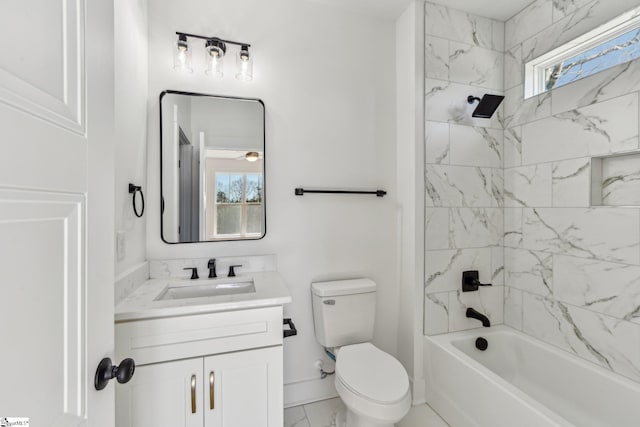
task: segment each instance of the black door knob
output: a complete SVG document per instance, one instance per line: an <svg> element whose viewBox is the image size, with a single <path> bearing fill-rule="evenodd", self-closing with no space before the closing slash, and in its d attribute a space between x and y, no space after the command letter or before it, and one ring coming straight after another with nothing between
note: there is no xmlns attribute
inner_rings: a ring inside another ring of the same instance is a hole
<svg viewBox="0 0 640 427"><path fill-rule="evenodd" d="M116 378L119 383L123 384L128 382L134 374L135 370L135 362L132 358L127 358L122 361L119 366L113 366L111 358L104 358L100 362L95 374L94 383L96 390L103 390L111 379Z"/></svg>

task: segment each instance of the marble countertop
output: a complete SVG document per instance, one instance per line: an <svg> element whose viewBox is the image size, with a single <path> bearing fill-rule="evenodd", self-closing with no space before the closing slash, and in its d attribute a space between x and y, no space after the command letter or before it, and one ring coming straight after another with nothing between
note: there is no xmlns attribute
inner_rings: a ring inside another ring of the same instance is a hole
<svg viewBox="0 0 640 427"><path fill-rule="evenodd" d="M206 285L212 283L229 283L229 278L191 280L182 278L173 278L151 279L143 284L115 307L115 321L120 322L136 320L217 312L247 309L287 304L292 301L290 293L279 273L275 272L258 272L254 273L240 274L234 279L241 282L253 279L256 292L229 295L163 300L155 300L169 285L174 286Z"/></svg>

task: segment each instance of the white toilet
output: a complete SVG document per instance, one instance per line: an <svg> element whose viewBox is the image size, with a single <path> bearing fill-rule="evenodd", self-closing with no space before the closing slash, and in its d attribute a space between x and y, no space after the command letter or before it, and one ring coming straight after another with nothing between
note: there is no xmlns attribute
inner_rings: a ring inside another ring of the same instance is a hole
<svg viewBox="0 0 640 427"><path fill-rule="evenodd" d="M346 414L338 414L337 427L391 427L408 413L411 405L411 396L408 375L398 360L369 343L373 336L375 313L376 283L369 279L346 280L312 283L313 312L316 337L319 343L336 357L335 385L339 395L347 408Z"/></svg>

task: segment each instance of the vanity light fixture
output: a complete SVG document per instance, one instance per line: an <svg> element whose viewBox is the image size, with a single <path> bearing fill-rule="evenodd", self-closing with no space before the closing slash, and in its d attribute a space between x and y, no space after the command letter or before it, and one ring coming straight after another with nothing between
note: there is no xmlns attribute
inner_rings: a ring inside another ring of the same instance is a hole
<svg viewBox="0 0 640 427"><path fill-rule="evenodd" d="M205 42L205 61L206 65L205 74L214 76L219 78L223 77L223 61L226 50L226 44L218 39L210 39Z"/></svg>
<svg viewBox="0 0 640 427"><path fill-rule="evenodd" d="M196 38L205 40L205 74L221 78L223 77L223 59L227 52L227 44L239 46L236 62L237 68L236 79L243 81L251 81L253 77L253 61L249 51L250 44L228 40L224 40L217 37L210 37L192 34L177 32L178 40L175 45L174 54L174 69L192 72L191 61L191 46L188 41L188 38Z"/></svg>
<svg viewBox="0 0 640 427"><path fill-rule="evenodd" d="M253 77L253 62L248 50L248 45L242 45L240 50L238 52L236 61L238 69L236 76L237 79L243 81L251 81Z"/></svg>
<svg viewBox="0 0 640 427"><path fill-rule="evenodd" d="M247 152L245 156L245 159L250 162L254 162L258 160L259 158L259 154L260 153L251 151L252 152Z"/></svg>
<svg viewBox="0 0 640 427"><path fill-rule="evenodd" d="M180 34L174 48L174 69L183 71L188 72L193 72L191 60L192 51L191 46L188 42L187 37L184 35Z"/></svg>

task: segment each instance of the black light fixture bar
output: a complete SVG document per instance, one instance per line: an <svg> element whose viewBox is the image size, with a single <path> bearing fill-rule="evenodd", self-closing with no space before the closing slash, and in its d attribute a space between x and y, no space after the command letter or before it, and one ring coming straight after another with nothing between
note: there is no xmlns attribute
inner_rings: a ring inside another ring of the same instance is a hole
<svg viewBox="0 0 640 427"><path fill-rule="evenodd" d="M385 191L380 189L371 191L363 191L341 190L314 190L299 188L295 188L294 194L298 196L302 196L306 193L331 194L368 194L375 195L378 197L383 197L388 193Z"/></svg>
<svg viewBox="0 0 640 427"><path fill-rule="evenodd" d="M241 46L251 47L252 46L248 43L237 42L235 41L222 39L218 37L211 37L199 35L180 32L175 32L179 36L183 36L192 38L196 38L204 40L215 40L234 45Z"/></svg>

